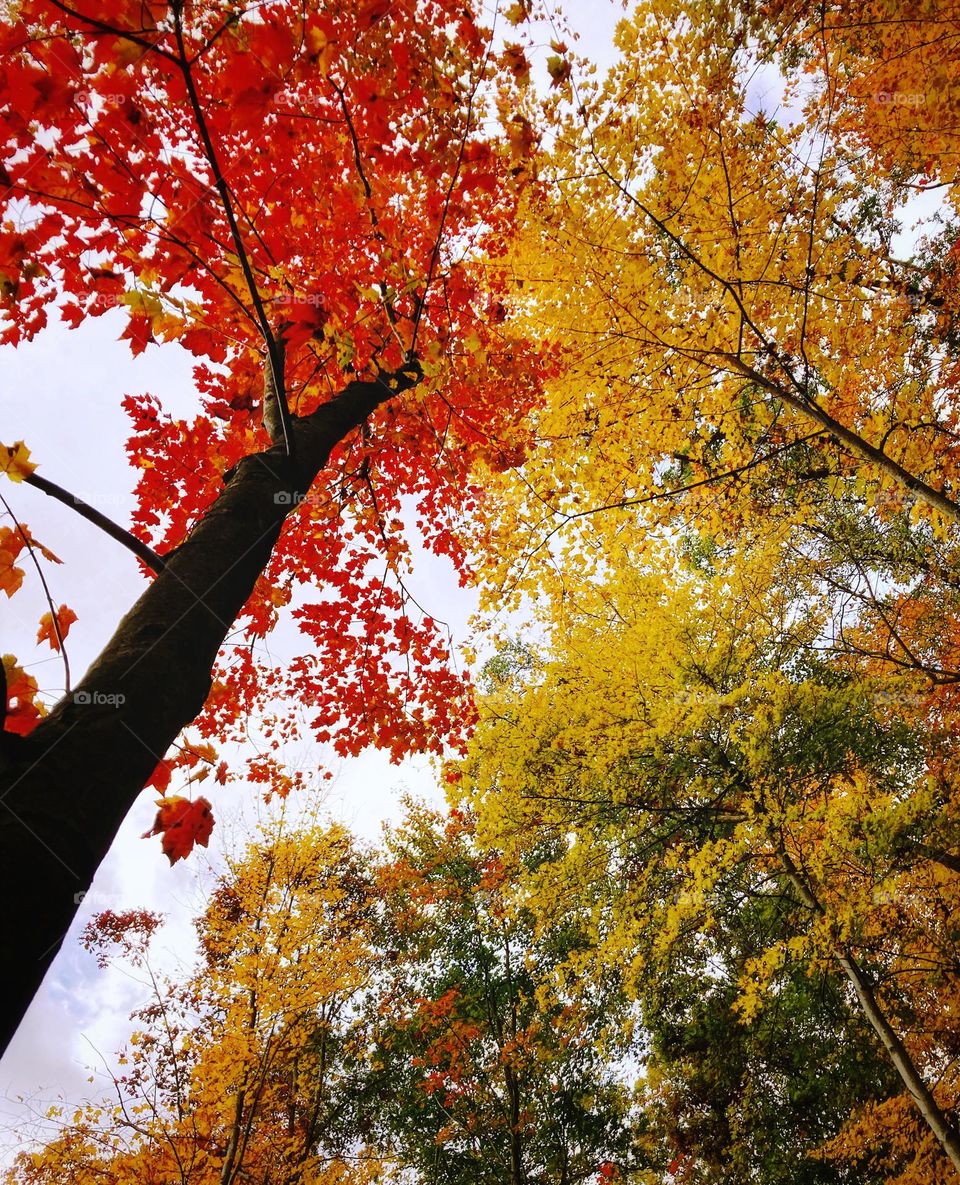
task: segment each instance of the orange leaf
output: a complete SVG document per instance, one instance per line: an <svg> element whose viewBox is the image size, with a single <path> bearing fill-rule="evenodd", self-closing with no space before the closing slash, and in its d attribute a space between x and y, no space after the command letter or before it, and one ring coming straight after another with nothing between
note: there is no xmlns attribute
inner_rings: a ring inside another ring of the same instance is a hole
<svg viewBox="0 0 960 1185"><path fill-rule="evenodd" d="M70 627L77 619L75 612L65 605L61 605L56 615L59 628L59 636L54 625L53 616L49 611L41 617L37 638L38 644L47 641L55 651L59 651L61 647L61 641L66 638Z"/></svg>
<svg viewBox="0 0 960 1185"><path fill-rule="evenodd" d="M142 838L163 834L162 848L171 865L190 854L196 842L206 848L214 823L211 806L206 798L200 797L193 801L177 796L157 800L158 811L152 828L143 834Z"/></svg>
<svg viewBox="0 0 960 1185"><path fill-rule="evenodd" d="M22 531L27 543L44 557L49 563L62 564L62 560L57 557L51 550L37 540L27 526L22 525Z"/></svg>
<svg viewBox="0 0 960 1185"><path fill-rule="evenodd" d="M36 680L24 672L13 656L8 654L2 657L7 694L6 714L2 721L2 726L5 731L27 736L45 712L38 698L38 688Z"/></svg>
<svg viewBox="0 0 960 1185"><path fill-rule="evenodd" d="M13 563L25 543L20 533L4 526L0 530L0 588L8 597L12 597L19 588L24 576L23 570Z"/></svg>

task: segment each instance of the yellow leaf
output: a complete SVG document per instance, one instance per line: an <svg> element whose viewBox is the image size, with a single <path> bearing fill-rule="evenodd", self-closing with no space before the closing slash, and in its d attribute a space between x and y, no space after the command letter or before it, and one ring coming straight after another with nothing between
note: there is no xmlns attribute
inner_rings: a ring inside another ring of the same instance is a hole
<svg viewBox="0 0 960 1185"><path fill-rule="evenodd" d="M0 445L0 471L4 472L12 481L19 482L29 475L36 469L36 465L29 461L30 451L25 445L23 441L18 441L13 445Z"/></svg>

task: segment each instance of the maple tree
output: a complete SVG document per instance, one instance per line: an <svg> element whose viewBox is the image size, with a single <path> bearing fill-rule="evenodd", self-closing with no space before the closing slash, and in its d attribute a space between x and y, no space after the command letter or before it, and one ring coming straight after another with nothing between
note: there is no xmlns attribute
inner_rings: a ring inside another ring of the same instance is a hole
<svg viewBox="0 0 960 1185"><path fill-rule="evenodd" d="M516 195L533 177L525 117L506 104L515 76L502 62L476 8L443 0L342 4L128 3L123 0L25 0L4 10L0 33L4 165L0 175L0 341L14 345L41 332L52 311L70 327L118 309L133 353L174 341L194 355L198 410L178 420L151 394L127 394L130 461L139 472L137 507L130 532L57 485L27 442L7 442L2 452L4 473L65 502L127 546L154 577L89 671L50 711L16 656L4 657L5 714L0 752L0 853L7 901L31 885L29 908L11 910L1 940L7 979L6 1040L31 998L124 814L148 780L161 791L213 768L220 783L243 777L282 791L294 782L269 749L238 771L217 760L216 744L240 735L251 712L269 720L274 747L292 731L294 713L277 705L310 703L312 734L348 755L373 742L397 758L413 746L436 751L468 723L463 676L451 663L443 627L411 599L404 581L411 554L405 520L428 549L467 569L453 522L475 496L472 471L503 465L516 448L523 410L538 396L538 351L513 329L498 259L512 230ZM0 533L0 581L7 596L18 592L26 554L55 558L17 520ZM307 638L303 654L279 670L255 646L285 612ZM40 637L61 652L73 613L50 603ZM198 737L168 756L173 739L195 718ZM497 131L498 102L510 135Z"/></svg>

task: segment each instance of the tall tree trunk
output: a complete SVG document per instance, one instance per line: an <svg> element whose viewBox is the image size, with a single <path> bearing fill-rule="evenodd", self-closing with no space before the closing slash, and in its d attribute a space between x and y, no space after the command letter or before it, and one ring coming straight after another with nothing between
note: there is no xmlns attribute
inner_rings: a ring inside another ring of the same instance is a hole
<svg viewBox="0 0 960 1185"><path fill-rule="evenodd" d="M76 909L132 803L176 736L201 711L210 687L212 668L219 648L268 561L285 519L327 462L330 452L379 405L419 382L419 367L414 363L395 374L384 374L375 382L352 382L335 398L308 417L293 420L293 458L280 446L244 458L232 471L221 494L181 545L165 557L165 566L123 620L84 678L25 739L4 734L0 757L0 890L6 913L0 935L6 999L0 1034L5 1049L59 948Z"/></svg>
<svg viewBox="0 0 960 1185"><path fill-rule="evenodd" d="M516 1071L509 1061L505 1064L504 1073L508 1098L510 1133L510 1185L524 1185L525 1179L523 1164L523 1143L521 1121L521 1098L520 1085ZM511 1046L515 1050L519 1029L518 1023L516 990L512 972L512 963L509 936L506 936L504 965L510 1005L509 1013Z"/></svg>

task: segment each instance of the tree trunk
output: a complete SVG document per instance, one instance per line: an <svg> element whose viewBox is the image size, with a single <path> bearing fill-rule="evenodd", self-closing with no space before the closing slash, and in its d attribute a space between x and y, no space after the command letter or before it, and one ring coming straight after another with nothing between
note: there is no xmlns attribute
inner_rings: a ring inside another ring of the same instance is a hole
<svg viewBox="0 0 960 1185"><path fill-rule="evenodd" d="M0 935L6 1000L0 1037L5 1048L28 1007L126 813L176 736L201 711L210 687L212 668L219 648L268 561L284 521L327 462L331 449L381 404L420 381L416 363L395 374L384 374L375 382L351 382L336 398L308 417L293 420L293 458L280 446L244 458L228 476L222 493L180 546L165 557L166 565L129 612L83 679L25 739L3 734L0 762L0 883L6 916Z"/></svg>
<svg viewBox="0 0 960 1185"><path fill-rule="evenodd" d="M862 1010L921 1115L945 1152L954 1168L960 1173L960 1136L939 1106L902 1041L888 1020L878 1000L868 977L848 949L838 943L835 950L836 959L853 987ZM824 909L785 849L781 846L780 859L788 879L805 905L820 916L825 916Z"/></svg>

